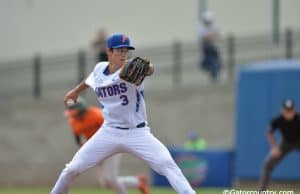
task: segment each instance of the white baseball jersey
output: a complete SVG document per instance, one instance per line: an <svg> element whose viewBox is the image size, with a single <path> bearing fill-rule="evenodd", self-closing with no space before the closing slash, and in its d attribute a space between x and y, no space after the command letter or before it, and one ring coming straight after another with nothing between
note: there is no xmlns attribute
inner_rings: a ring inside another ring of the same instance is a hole
<svg viewBox="0 0 300 194"><path fill-rule="evenodd" d="M112 74L109 74L108 67L109 62L99 62L95 67L86 80L85 83L91 87L97 95L99 103L103 105L104 123L105 127L107 125L112 127L135 128L139 124L145 122L147 123L147 117L145 104L144 97L144 85L136 86L119 78L119 76L121 69Z"/></svg>

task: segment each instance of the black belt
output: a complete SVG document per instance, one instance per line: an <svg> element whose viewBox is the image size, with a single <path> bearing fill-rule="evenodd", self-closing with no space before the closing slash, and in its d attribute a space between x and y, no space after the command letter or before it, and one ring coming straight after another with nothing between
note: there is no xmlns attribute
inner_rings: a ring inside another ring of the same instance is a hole
<svg viewBox="0 0 300 194"><path fill-rule="evenodd" d="M137 127L135 128L142 128L146 126L146 122L143 122L139 124L135 126ZM127 127L115 127L115 128L123 130L129 130L129 128Z"/></svg>

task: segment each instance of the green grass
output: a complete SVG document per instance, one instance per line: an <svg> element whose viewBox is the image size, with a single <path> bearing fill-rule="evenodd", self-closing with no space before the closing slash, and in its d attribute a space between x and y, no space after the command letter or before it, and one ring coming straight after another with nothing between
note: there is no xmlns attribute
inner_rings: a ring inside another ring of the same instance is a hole
<svg viewBox="0 0 300 194"><path fill-rule="evenodd" d="M0 194L49 194L50 192L50 188L30 188L26 187L22 188L12 188L8 187L10 188L0 188ZM71 188L69 194L115 194L111 190L107 190L98 188L90 187L92 188ZM176 194L175 191L174 191L169 188L154 188L152 189L151 190L151 194ZM223 189L201 189L197 190L197 193L214 194L222 194ZM141 193L137 190L132 190L134 189L130 190L129 194L139 194Z"/></svg>
<svg viewBox="0 0 300 194"><path fill-rule="evenodd" d="M0 194L49 194L50 192L50 188L33 188L24 187L14 188L10 187L8 188L0 188ZM115 194L110 190L108 190L92 187L77 188L75 187L70 190L69 194ZM208 188L200 188L202 189L198 189L195 191L199 194L223 194L224 189ZM168 188L155 188L151 189L151 194L177 194L172 189ZM129 194L141 194L136 190L130 190ZM295 194L300 194L299 190L292 193ZM237 192L233 192L230 194L242 194L238 192ZM277 191L276 194L279 194L279 191Z"/></svg>

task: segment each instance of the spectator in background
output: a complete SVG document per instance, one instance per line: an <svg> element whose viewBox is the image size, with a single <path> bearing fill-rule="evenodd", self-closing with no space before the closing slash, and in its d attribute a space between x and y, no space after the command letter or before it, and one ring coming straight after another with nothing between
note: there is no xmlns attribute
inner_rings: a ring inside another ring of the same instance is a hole
<svg viewBox="0 0 300 194"><path fill-rule="evenodd" d="M300 117L299 113L297 113L295 109L295 105L294 101L290 99L287 99L283 102L281 114L275 118L271 120L269 128L267 135L267 139L270 145L270 152L265 162L260 182L259 189L261 191L266 190L270 177L272 171L285 156L292 151L296 150L300 151ZM277 143L274 136L274 133L277 129L281 132L282 140L280 144Z"/></svg>
<svg viewBox="0 0 300 194"><path fill-rule="evenodd" d="M214 16L212 12L207 11L202 15L202 20L203 24L199 27L198 33L200 42L200 46L202 54L203 59L200 59L200 67L206 71L210 73L211 76L213 81L217 81L218 79L221 67L221 61L219 52L216 44L219 34L217 27L215 25Z"/></svg>
<svg viewBox="0 0 300 194"><path fill-rule="evenodd" d="M106 52L106 39L107 39L105 30L104 29L100 29L97 34L95 40L93 42L92 46L94 54L96 58L96 62L107 61L108 61L108 58Z"/></svg>
<svg viewBox="0 0 300 194"><path fill-rule="evenodd" d="M189 131L187 135L188 139L184 144L184 148L187 150L192 151L202 151L206 149L207 147L207 143L205 139L201 138L197 132L195 131Z"/></svg>

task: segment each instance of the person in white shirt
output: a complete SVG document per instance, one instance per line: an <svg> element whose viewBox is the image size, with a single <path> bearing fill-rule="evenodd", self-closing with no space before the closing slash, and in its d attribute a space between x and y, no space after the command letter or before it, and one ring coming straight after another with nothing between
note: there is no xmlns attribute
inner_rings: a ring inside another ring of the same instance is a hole
<svg viewBox="0 0 300 194"><path fill-rule="evenodd" d="M179 194L196 194L181 171L172 158L168 150L158 139L153 136L148 125L144 95L144 84L137 86L121 79L119 75L122 68L127 62L128 58L128 51L136 49L130 43L129 37L123 34L113 34L107 40L107 48L108 62L102 62L98 63L88 77L65 95L64 100L65 104L76 101L81 92L90 87L96 94L99 102L103 107L104 122L100 130L97 131L89 141L85 143L61 173L54 187L50 194L64 194L68 193L70 185L75 178L83 172L115 154L124 152L132 154L145 161L152 169L166 177L175 191ZM147 73L150 76L155 71L152 63Z"/></svg>
<svg viewBox="0 0 300 194"><path fill-rule="evenodd" d="M219 51L216 43L219 36L219 32L215 24L214 15L211 11L207 11L203 13L202 20L203 24L201 25L200 26L198 30L198 34L200 42L200 46L203 58L200 61L200 66L205 70L209 72L213 81L217 81L221 67L221 60Z"/></svg>

